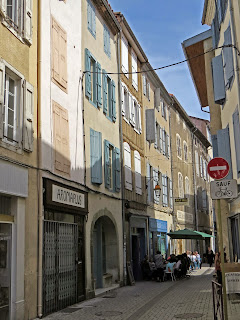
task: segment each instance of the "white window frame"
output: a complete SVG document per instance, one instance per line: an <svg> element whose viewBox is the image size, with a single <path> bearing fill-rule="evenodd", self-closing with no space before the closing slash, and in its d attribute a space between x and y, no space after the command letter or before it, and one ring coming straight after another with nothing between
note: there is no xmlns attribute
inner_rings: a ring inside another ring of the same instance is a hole
<svg viewBox="0 0 240 320"><path fill-rule="evenodd" d="M128 79L129 77L129 72L128 55L128 42L125 36L122 33L121 40L121 65L122 71L125 75Z"/></svg>
<svg viewBox="0 0 240 320"><path fill-rule="evenodd" d="M136 100L135 116L135 126L134 130L139 134L143 133L142 132L141 119L141 107L137 102Z"/></svg>
<svg viewBox="0 0 240 320"><path fill-rule="evenodd" d="M0 16L2 16L2 22L15 36L29 45L33 44L32 43L32 24L33 16L32 18L33 6L33 0L13 0L15 5L14 5L16 14L13 22L12 17L8 17L7 6L7 0L3 0L1 4L0 12Z"/></svg>
<svg viewBox="0 0 240 320"><path fill-rule="evenodd" d="M181 142L181 138L179 134L177 132L176 137L176 141L177 153L177 157L180 159L182 159L182 153Z"/></svg>
<svg viewBox="0 0 240 320"><path fill-rule="evenodd" d="M168 207L168 185L167 181L168 181L167 175L162 175L162 203L163 207Z"/></svg>
<svg viewBox="0 0 240 320"><path fill-rule="evenodd" d="M132 85L138 92L138 73L135 72L139 71L137 69L137 56L133 49L132 50L131 54L132 60Z"/></svg>
<svg viewBox="0 0 240 320"><path fill-rule="evenodd" d="M183 180L183 176L181 172L178 172L178 186L179 194L179 198L184 198L184 189Z"/></svg>

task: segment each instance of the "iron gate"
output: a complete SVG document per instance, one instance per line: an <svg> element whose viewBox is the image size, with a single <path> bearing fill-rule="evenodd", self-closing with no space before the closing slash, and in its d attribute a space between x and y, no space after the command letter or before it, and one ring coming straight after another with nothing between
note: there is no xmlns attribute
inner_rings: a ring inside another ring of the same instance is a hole
<svg viewBox="0 0 240 320"><path fill-rule="evenodd" d="M64 308L72 304L76 303L77 299L77 246L78 228L77 224L66 223L44 220L43 239L43 314L45 315Z"/></svg>
<svg viewBox="0 0 240 320"><path fill-rule="evenodd" d="M213 300L214 316L214 320L224 320L224 316L223 301L222 285L214 281L212 281L212 288Z"/></svg>

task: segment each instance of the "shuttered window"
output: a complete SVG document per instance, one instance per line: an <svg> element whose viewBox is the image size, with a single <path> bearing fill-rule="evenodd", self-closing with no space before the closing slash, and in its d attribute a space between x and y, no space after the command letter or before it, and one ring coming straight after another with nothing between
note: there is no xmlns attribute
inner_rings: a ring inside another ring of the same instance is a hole
<svg viewBox="0 0 240 320"><path fill-rule="evenodd" d="M203 210L207 210L207 195L206 190L202 190L202 208Z"/></svg>
<svg viewBox="0 0 240 320"><path fill-rule="evenodd" d="M68 111L55 102L53 101L53 108L54 130L54 139L55 169L60 172L69 175L70 173L70 160L69 137L69 128L68 115Z"/></svg>
<svg viewBox="0 0 240 320"><path fill-rule="evenodd" d="M102 77L104 81L104 79L101 73L106 71L102 71L100 63L96 61L96 60L88 49L86 47L85 52L85 72L86 70L85 77L85 93L86 97L90 100L95 107L101 108L103 103L104 95L105 92L103 90L103 100L102 97Z"/></svg>
<svg viewBox="0 0 240 320"><path fill-rule="evenodd" d="M170 208L173 208L173 184L171 179L169 179L169 204Z"/></svg>
<svg viewBox="0 0 240 320"><path fill-rule="evenodd" d="M126 74L124 75L128 78L129 77L128 72L129 72L128 59L128 42L126 38L122 35L121 42L121 51L122 67L122 71Z"/></svg>
<svg viewBox="0 0 240 320"><path fill-rule="evenodd" d="M116 122L116 90L115 83L108 75L104 69L103 72L102 78L103 82L103 111L106 116L112 121Z"/></svg>
<svg viewBox="0 0 240 320"><path fill-rule="evenodd" d="M234 75L234 71L233 52L233 48L231 47L224 47L223 50L224 65L225 83L226 88L229 89L233 80ZM230 26L229 26L224 33L224 45L232 45L232 41L231 30Z"/></svg>
<svg viewBox="0 0 240 320"><path fill-rule="evenodd" d="M238 106L235 112L234 112L232 117L233 119L233 129L234 133L235 151L236 160L237 172L237 177L239 177L240 175L240 130L239 115Z"/></svg>
<svg viewBox="0 0 240 320"><path fill-rule="evenodd" d="M146 181L147 193L147 197L148 203L152 202L152 191L151 193L152 187L151 180L152 178L151 173L152 169L151 171L151 166L148 162L147 164L146 173Z"/></svg>
<svg viewBox="0 0 240 320"><path fill-rule="evenodd" d="M93 36L96 37L96 19L95 8L91 1L89 0L88 0L87 5L87 17L88 29Z"/></svg>
<svg viewBox="0 0 240 320"><path fill-rule="evenodd" d="M201 155L200 158L200 177L203 177L203 160Z"/></svg>
<svg viewBox="0 0 240 320"><path fill-rule="evenodd" d="M155 110L153 109L147 109L145 110L146 122L146 140L150 142L154 142L155 140Z"/></svg>
<svg viewBox="0 0 240 320"><path fill-rule="evenodd" d="M33 120L34 112L34 90L32 85L22 78L18 71L11 67L5 65L5 62L0 60L0 139L7 143L23 149L28 152L33 152L33 136L34 130L33 126L34 124ZM23 113L23 119L21 116ZM23 101L23 104L20 102Z"/></svg>
<svg viewBox="0 0 240 320"><path fill-rule="evenodd" d="M222 54L220 54L220 55L213 58L212 61L212 69L213 81L214 97L215 103L219 104L223 104L225 100L225 89L224 74L223 67Z"/></svg>
<svg viewBox="0 0 240 320"><path fill-rule="evenodd" d="M59 87L65 91L67 90L67 39L67 35L63 28L58 24L56 20L52 17L52 79Z"/></svg>
<svg viewBox="0 0 240 320"><path fill-rule="evenodd" d="M138 90L138 74L136 73L137 71L137 56L133 50L132 51L132 84L135 89Z"/></svg>
<svg viewBox="0 0 240 320"><path fill-rule="evenodd" d="M115 162L115 167L114 165L115 171L115 191L118 192L120 191L121 187L121 177L120 179L121 174L121 170L120 155L120 150L119 148L115 148L114 150L115 156L114 160Z"/></svg>
<svg viewBox="0 0 240 320"><path fill-rule="evenodd" d="M184 156L184 161L187 162L188 162L188 147L186 141L183 142Z"/></svg>
<svg viewBox="0 0 240 320"><path fill-rule="evenodd" d="M125 188L128 190L132 191L132 178L131 161L131 150L129 145L127 144L129 143L124 142L124 164L125 182Z"/></svg>
<svg viewBox="0 0 240 320"><path fill-rule="evenodd" d="M134 157L135 175L135 189L137 194L141 195L142 193L142 183L141 178L141 158L139 152L135 150L134 153Z"/></svg>
<svg viewBox="0 0 240 320"><path fill-rule="evenodd" d="M153 190L154 190L156 186L159 182L159 176L158 169L153 168ZM156 195L156 192L153 191L154 197L154 203L159 204L159 196Z"/></svg>
<svg viewBox="0 0 240 320"><path fill-rule="evenodd" d="M162 201L163 207L167 207L168 205L168 184L167 182L168 180L166 175L162 175Z"/></svg>
<svg viewBox="0 0 240 320"><path fill-rule="evenodd" d="M166 155L167 150L166 143L166 133L165 129L162 129L162 149L163 155Z"/></svg>
<svg viewBox="0 0 240 320"><path fill-rule="evenodd" d="M119 148L115 148L113 144L106 140L104 140L104 167L105 187L108 189L114 192L119 192L121 188L120 173L120 152Z"/></svg>
<svg viewBox="0 0 240 320"><path fill-rule="evenodd" d="M231 148L229 131L229 127L228 126L224 129L218 130L217 135L218 152L218 156L223 158L228 161L229 167L229 172L226 178L227 179L232 179L233 175L232 174L232 167L231 152Z"/></svg>
<svg viewBox="0 0 240 320"><path fill-rule="evenodd" d="M108 56L110 59L111 55L110 40L110 32L107 26L104 24L103 32L104 42L104 51Z"/></svg>
<svg viewBox="0 0 240 320"><path fill-rule="evenodd" d="M102 136L101 132L94 131L93 129L90 129L90 155L91 175L91 182L95 184L102 184Z"/></svg>

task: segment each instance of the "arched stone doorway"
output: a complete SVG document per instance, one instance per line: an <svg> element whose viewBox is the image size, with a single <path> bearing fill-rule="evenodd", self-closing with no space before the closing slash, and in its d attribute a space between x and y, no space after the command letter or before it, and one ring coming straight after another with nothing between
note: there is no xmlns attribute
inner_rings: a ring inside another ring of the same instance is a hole
<svg viewBox="0 0 240 320"><path fill-rule="evenodd" d="M94 276L95 289L109 287L114 283L119 280L119 267L118 246L118 242L116 230L115 226L111 219L107 216L102 216L97 219L95 223L93 228L92 239L93 247L92 254L93 278Z"/></svg>

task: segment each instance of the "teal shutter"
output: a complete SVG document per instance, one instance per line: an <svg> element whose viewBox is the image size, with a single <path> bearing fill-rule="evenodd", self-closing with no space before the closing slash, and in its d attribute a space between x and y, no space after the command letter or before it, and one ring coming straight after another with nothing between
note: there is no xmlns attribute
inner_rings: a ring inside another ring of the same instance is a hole
<svg viewBox="0 0 240 320"><path fill-rule="evenodd" d="M219 26L221 24L222 20L222 7L221 2L226 1L224 0L217 0L217 10L218 18Z"/></svg>
<svg viewBox="0 0 240 320"><path fill-rule="evenodd" d="M229 127L227 127L224 129L218 130L217 134L218 150L218 156L223 158L228 162L229 166L229 173L226 178L227 179L232 179L232 166L231 153L230 144Z"/></svg>
<svg viewBox="0 0 240 320"><path fill-rule="evenodd" d="M90 100L91 96L91 72L90 74L91 68L91 55L88 49L86 47L85 52L85 72L86 70L85 79L85 94Z"/></svg>
<svg viewBox="0 0 240 320"><path fill-rule="evenodd" d="M109 142L106 140L104 140L104 153L105 161L104 166L105 172L104 170L105 176L105 186L108 190L110 187L110 161L109 157L110 147Z"/></svg>
<svg viewBox="0 0 240 320"><path fill-rule="evenodd" d="M104 51L107 55L107 32L105 24L104 26L104 30L103 28L104 35L103 33L104 41Z"/></svg>
<svg viewBox="0 0 240 320"><path fill-rule="evenodd" d="M233 114L233 129L234 133L235 149L236 158L237 170L237 177L239 177L240 175L240 139L240 128L239 117L239 113L238 108Z"/></svg>
<svg viewBox="0 0 240 320"><path fill-rule="evenodd" d="M121 181L120 176L121 171L120 160L120 149L116 148L115 149L115 191L118 192L119 192L121 188L121 183L120 185Z"/></svg>
<svg viewBox="0 0 240 320"><path fill-rule="evenodd" d="M101 184L102 182L102 136L101 132L97 132L92 129L90 129L90 156L91 176L91 182L97 184Z"/></svg>
<svg viewBox="0 0 240 320"><path fill-rule="evenodd" d="M87 7L87 17L88 29L91 30L91 26L92 16L91 11L92 11L90 2L88 0Z"/></svg>
<svg viewBox="0 0 240 320"><path fill-rule="evenodd" d="M92 4L92 32L94 36L95 38L96 36L96 19L95 8Z"/></svg>
<svg viewBox="0 0 240 320"><path fill-rule="evenodd" d="M97 64L97 78L96 76L97 84L97 105L100 109L102 105L102 98L101 94L102 90L101 81L101 66L98 62Z"/></svg>
<svg viewBox="0 0 240 320"><path fill-rule="evenodd" d="M215 103L219 104L223 104L223 103L225 100L225 90L224 73L223 68L222 55L220 54L212 59L212 69L213 81L214 97Z"/></svg>
<svg viewBox="0 0 240 320"><path fill-rule="evenodd" d="M115 83L112 79L111 84L112 92L111 97L112 113L112 119L115 123L116 121L116 104L115 89L116 89L115 87Z"/></svg>
<svg viewBox="0 0 240 320"><path fill-rule="evenodd" d="M102 70L102 78L103 82L102 80L103 88L103 111L106 115L107 114L108 108L108 96L107 92L108 94L107 85L107 75L105 70Z"/></svg>
<svg viewBox="0 0 240 320"><path fill-rule="evenodd" d="M233 48L231 47L227 47L229 48L224 47L223 50L224 61L225 79L225 84L227 88L230 88L234 75L234 71L233 54ZM229 26L224 33L224 45L231 45L232 43L231 30L230 26Z"/></svg>

